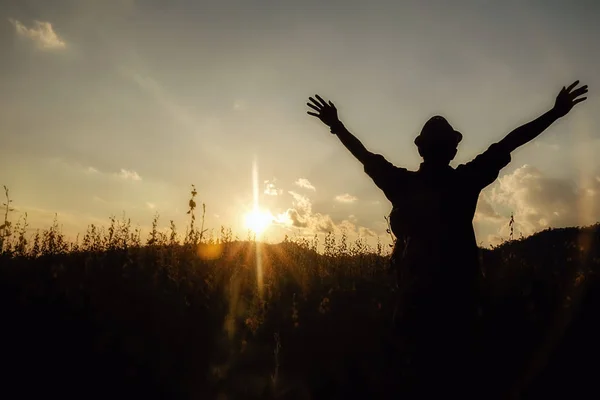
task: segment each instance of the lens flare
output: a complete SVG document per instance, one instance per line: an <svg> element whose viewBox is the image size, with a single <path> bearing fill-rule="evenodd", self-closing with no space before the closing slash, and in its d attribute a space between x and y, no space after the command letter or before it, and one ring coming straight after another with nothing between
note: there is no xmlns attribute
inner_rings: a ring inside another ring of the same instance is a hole
<svg viewBox="0 0 600 400"><path fill-rule="evenodd" d="M253 162L252 175L253 195L254 205L253 210L246 215L246 225L258 235L259 235L270 225L273 220L273 216L269 213L265 211L261 211L259 207L259 188L258 165L256 155ZM259 297L262 298L263 294L263 272L261 246L257 246L255 241L256 263L257 285Z"/></svg>

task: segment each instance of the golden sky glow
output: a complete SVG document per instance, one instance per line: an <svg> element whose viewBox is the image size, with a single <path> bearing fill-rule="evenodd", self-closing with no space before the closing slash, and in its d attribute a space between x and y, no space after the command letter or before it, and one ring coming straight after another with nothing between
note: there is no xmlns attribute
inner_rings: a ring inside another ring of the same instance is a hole
<svg viewBox="0 0 600 400"><path fill-rule="evenodd" d="M305 113L307 97L319 93L335 102L343 122L370 150L385 155L393 164L415 170L421 162L413 142L426 119L441 113L465 136L453 166L470 160L514 128L548 110L561 87L577 79L590 86L589 100L530 144L516 152L498 181L483 191L474 222L479 243L486 245L507 237L509 215L514 212L517 231L527 235L544 228L588 224L600 220L600 150L599 53L589 50L598 47L600 2L580 1L548 4L544 2L400 1L260 1L256 0L147 2L130 0L35 0L9 3L0 8L0 183L10 188L16 210L15 219L27 212L31 230L50 225L56 213L64 231L74 237L91 223L106 225L110 216L125 214L145 231L157 212L164 227L172 220L184 230L190 184L198 188L198 201L206 204L206 226L218 232L221 224L244 236L247 228L276 242L287 234L309 236L343 232L375 243L376 237L387 238L384 218L391 206L349 153L327 129Z"/></svg>

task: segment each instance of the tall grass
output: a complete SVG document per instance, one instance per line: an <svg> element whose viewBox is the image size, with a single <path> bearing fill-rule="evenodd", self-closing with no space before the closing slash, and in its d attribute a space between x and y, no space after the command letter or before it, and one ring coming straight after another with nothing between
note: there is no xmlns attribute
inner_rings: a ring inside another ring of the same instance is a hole
<svg viewBox="0 0 600 400"><path fill-rule="evenodd" d="M182 235L171 220L167 231L159 230L159 216L155 215L150 233L143 239L139 228L132 228L130 219L110 217L108 228L91 225L74 243L66 240L56 221L48 228L27 237L27 215L10 225L11 202L7 188L0 247L0 302L4 318L4 349L2 361L9 372L5 382L18 388L24 396L39 390L88 398L111 395L182 398L324 398L362 395L369 397L380 395L398 377L391 356L395 344L389 330L394 303L395 283L387 262L388 249L379 242L373 249L361 239L350 242L347 236L325 235L321 252L318 238L286 238L279 245L234 239L231 229L222 227L217 235L204 227L205 205L199 208L196 202L197 190L192 186L188 212L190 220ZM490 388L499 391L530 380L547 364L540 355L541 344L553 348L566 330L569 306L574 310L585 294L600 265L598 226L581 229L548 230L528 239L512 240L492 250L483 250L482 305L489 364Z"/></svg>

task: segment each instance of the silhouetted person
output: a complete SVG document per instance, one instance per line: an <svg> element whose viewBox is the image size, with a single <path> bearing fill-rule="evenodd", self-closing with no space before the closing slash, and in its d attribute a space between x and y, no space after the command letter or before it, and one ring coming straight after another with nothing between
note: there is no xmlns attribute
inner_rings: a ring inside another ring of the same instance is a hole
<svg viewBox="0 0 600 400"><path fill-rule="evenodd" d="M316 117L326 124L352 154L364 165L364 169L393 205L390 217L391 230L397 238L391 259L392 266L398 270L402 311L398 331L409 351L410 369L416 375L406 378L405 387L414 386L414 395L425 397L437 391L449 395L472 396L477 378L474 358L477 282L479 272L478 251L472 222L480 192L497 178L501 169L511 162L511 152L535 138L558 119L564 116L578 103L586 99L587 86L576 88L578 80L567 88L563 87L557 97L553 108L538 118L516 129L471 161L454 169L449 164L456 154L463 135L454 129L445 118L436 115L427 121L414 142L423 160L417 172L391 165L382 155L370 153L357 138L349 132L338 118L337 109L331 101L327 102L318 95L310 99L308 114Z"/></svg>

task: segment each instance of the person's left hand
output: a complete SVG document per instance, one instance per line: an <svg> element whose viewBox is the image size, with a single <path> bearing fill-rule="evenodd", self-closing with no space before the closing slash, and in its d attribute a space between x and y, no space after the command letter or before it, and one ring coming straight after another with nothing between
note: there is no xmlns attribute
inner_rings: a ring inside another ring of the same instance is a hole
<svg viewBox="0 0 600 400"><path fill-rule="evenodd" d="M576 81L568 87L563 87L557 96L553 110L557 115L558 117L562 117L566 115L575 105L587 99L587 97L580 97L588 92L588 86L586 85L580 87L574 90L574 89L579 83L579 81Z"/></svg>

